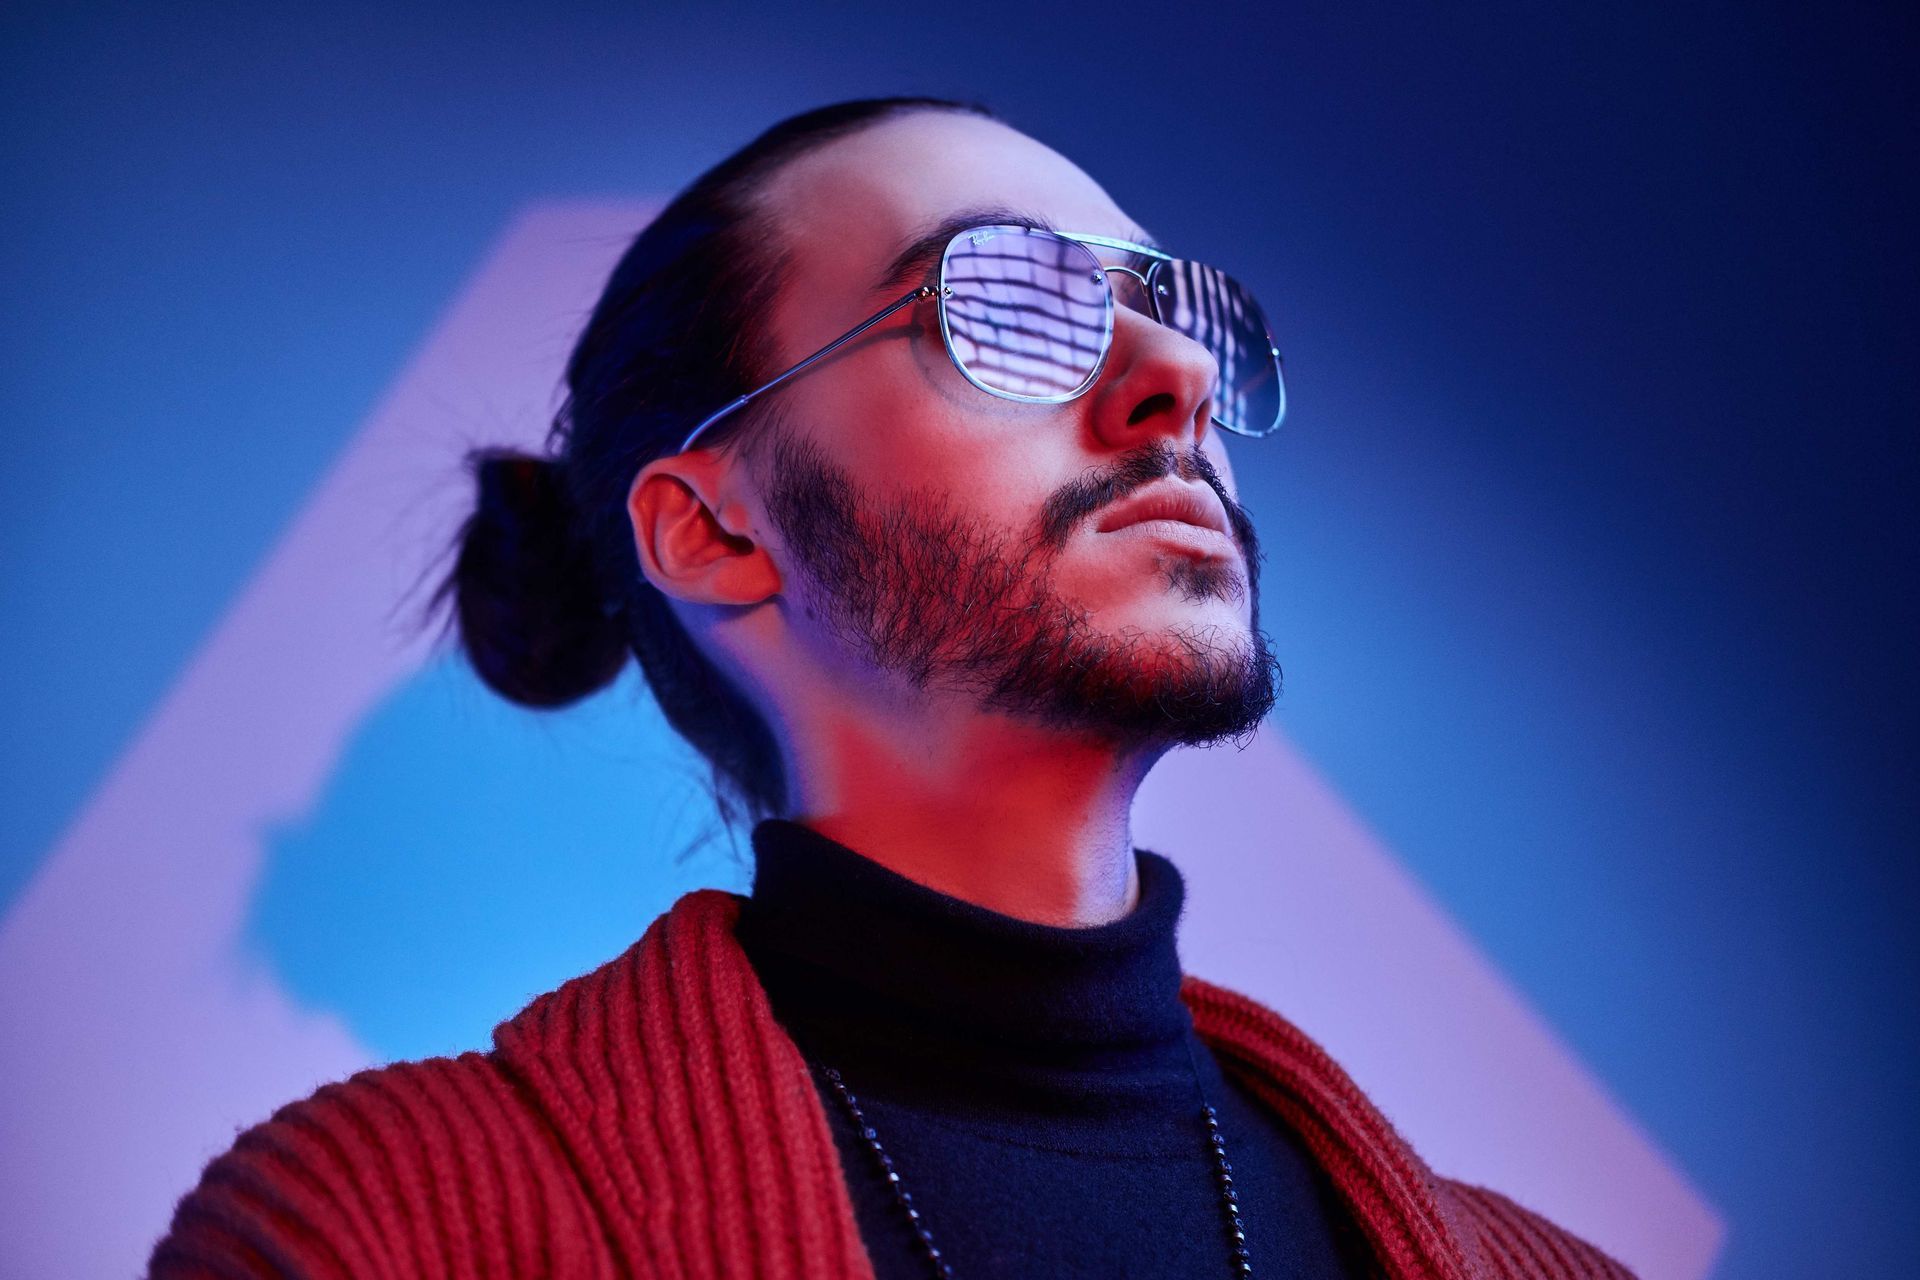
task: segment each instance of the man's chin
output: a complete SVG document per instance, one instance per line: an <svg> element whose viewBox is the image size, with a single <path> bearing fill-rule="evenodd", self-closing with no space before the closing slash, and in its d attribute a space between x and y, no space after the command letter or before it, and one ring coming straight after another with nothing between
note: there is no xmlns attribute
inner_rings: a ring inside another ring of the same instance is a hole
<svg viewBox="0 0 1920 1280"><path fill-rule="evenodd" d="M1196 648L1209 652L1231 651L1244 654L1257 643L1245 609L1241 602L1212 599L1197 601L1171 600L1156 603L1151 609L1142 609L1115 629L1119 634L1137 636L1152 652L1176 658Z"/></svg>
<svg viewBox="0 0 1920 1280"><path fill-rule="evenodd" d="M1078 636L1076 643L1021 666L989 701L1003 709L1036 715L1049 723L1127 742L1155 742L1167 745L1201 745L1251 733L1270 711L1278 692L1280 672L1264 636L1238 623L1206 626L1177 626L1150 633L1131 629L1115 634Z"/></svg>

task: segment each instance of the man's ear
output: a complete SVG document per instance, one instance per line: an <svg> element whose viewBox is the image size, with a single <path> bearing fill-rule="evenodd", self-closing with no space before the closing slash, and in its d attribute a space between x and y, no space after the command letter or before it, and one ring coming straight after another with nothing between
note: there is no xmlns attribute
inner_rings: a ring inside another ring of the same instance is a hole
<svg viewBox="0 0 1920 1280"><path fill-rule="evenodd" d="M765 547L752 537L747 504L725 494L739 479L730 475L729 462L708 450L660 457L640 470L630 487L626 503L642 574L670 597L693 603L741 606L758 603L780 592L780 575Z"/></svg>

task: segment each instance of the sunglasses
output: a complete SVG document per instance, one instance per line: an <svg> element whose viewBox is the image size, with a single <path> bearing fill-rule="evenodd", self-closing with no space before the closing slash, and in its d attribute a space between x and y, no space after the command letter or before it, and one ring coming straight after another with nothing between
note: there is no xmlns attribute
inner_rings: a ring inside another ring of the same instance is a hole
<svg viewBox="0 0 1920 1280"><path fill-rule="evenodd" d="M1286 410L1280 357L1263 313L1247 288L1222 271L1127 241L1020 225L982 225L960 231L944 246L937 283L915 289L776 377L724 406L693 428L680 447L686 451L713 424L792 377L903 308L920 300L937 300L942 341L953 365L971 385L1000 398L1035 404L1062 404L1086 392L1097 380L1111 350L1119 288L1130 293L1126 304L1202 345L1219 365L1211 420L1227 431L1257 438L1278 428ZM1129 265L1105 266L1093 250L1099 248L1126 253Z"/></svg>

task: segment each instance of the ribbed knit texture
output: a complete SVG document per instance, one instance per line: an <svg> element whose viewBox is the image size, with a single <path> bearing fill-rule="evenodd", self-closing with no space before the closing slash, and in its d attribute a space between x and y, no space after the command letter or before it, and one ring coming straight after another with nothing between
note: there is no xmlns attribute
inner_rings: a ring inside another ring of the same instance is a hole
<svg viewBox="0 0 1920 1280"><path fill-rule="evenodd" d="M823 1106L797 1047L780 1026L734 932L740 900L710 888L683 895L626 954L540 998L495 1031L495 1050L366 1070L282 1108L210 1163L150 1258L152 1277L357 1277L375 1280L504 1277L764 1277L768 1280L873 1280ZM1596 1249L1496 1193L1434 1176L1324 1051L1276 1013L1243 996L1188 975L1179 989L1199 1033L1227 1070L1298 1132L1349 1204L1392 1280L1621 1280L1631 1274Z"/></svg>

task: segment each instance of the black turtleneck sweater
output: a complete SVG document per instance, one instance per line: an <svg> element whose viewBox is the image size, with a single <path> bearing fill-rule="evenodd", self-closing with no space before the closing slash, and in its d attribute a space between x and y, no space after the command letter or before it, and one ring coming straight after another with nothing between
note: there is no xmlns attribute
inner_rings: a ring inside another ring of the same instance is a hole
<svg viewBox="0 0 1920 1280"><path fill-rule="evenodd" d="M1201 1090L1219 1113L1255 1276L1336 1280L1367 1275L1369 1253L1343 1206L1294 1133L1221 1072L1179 997L1181 974L1175 936L1185 891L1178 869L1161 855L1136 850L1141 897L1131 915L1107 925L1070 929L1026 922L932 890L796 823L770 819L754 829L755 875L736 932L776 1011L810 1063L835 1135L859 1225L879 1280L925 1280L932 1267L874 1156L821 1070L833 1066L853 1093L957 1280L1015 1277L1226 1277L1238 1275L1201 1108Z"/></svg>

